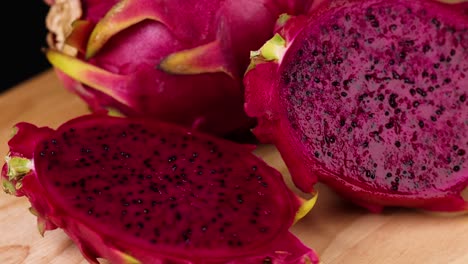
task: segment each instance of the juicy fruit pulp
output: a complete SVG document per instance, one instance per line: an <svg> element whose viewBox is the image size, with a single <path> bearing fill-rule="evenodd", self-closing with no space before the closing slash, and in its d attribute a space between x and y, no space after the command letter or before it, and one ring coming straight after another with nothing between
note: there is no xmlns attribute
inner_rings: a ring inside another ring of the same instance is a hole
<svg viewBox="0 0 468 264"><path fill-rule="evenodd" d="M298 1L230 0L226 1L214 0L113 0L99 1L74 0L70 1L55 1L48 16L49 38L49 49L46 54L49 61L57 71L64 85L84 99L93 110L111 109L127 116L143 116L180 124L195 129L223 136L233 133L248 131L254 121L248 118L243 111L243 94L242 77L249 60L250 50L259 48L263 42L271 36L276 17L283 12L306 13L312 1Z"/></svg>
<svg viewBox="0 0 468 264"><path fill-rule="evenodd" d="M316 11L308 22L301 18L291 18L279 32L286 40L276 61L265 62L266 58L252 58L261 61L246 75L247 113L260 118L255 132L262 139L275 142L291 170L295 182L303 191L310 191L317 180L325 182L357 203L376 211L387 205L418 207L435 210L468 210L467 204L459 195L468 183L467 155L468 145L468 103L466 99L468 92L468 19L458 15L454 8L430 1L330 1ZM261 94L272 93L271 107L258 102ZM273 71L277 81L258 85L259 80ZM266 86L267 93L259 90L261 85Z"/></svg>
<svg viewBox="0 0 468 264"><path fill-rule="evenodd" d="M18 132L10 141L10 153L3 171L4 182L13 187L8 191L29 197L42 229L63 228L78 245L89 261L95 263L97 257L104 257L116 263L125 263L125 259L143 263L157 263L164 260L173 263L261 263L265 261L292 263L316 263L316 255L289 232L287 227L292 226L296 212L312 207L310 203L304 207L301 202L286 186L279 173L252 154L249 146L239 145L187 130L173 125L136 119L129 119L101 116L86 116L68 122L56 130L41 128L25 123L17 124Z"/></svg>

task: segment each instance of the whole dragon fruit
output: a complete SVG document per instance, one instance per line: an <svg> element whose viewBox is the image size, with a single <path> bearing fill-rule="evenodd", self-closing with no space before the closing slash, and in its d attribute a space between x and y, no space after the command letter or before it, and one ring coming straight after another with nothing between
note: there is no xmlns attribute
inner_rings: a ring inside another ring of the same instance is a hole
<svg viewBox="0 0 468 264"><path fill-rule="evenodd" d="M282 16L278 23L277 34L258 51L253 53L251 65L245 77L247 114L258 119L258 125L253 132L264 142L274 142L290 170L295 184L303 191L310 192L317 181L324 182L352 201L377 213L387 206L417 207L429 210L446 211L468 210L468 203L459 195L468 184L468 100L468 27L467 4L450 5L432 1L380 0L351 0L347 1L326 1L310 14L310 18Z"/></svg>
<svg viewBox="0 0 468 264"><path fill-rule="evenodd" d="M307 201L300 199L288 188L278 172L251 153L252 149L249 145L240 145L174 125L141 119L112 117L101 115L88 115L71 120L55 130L46 127L39 128L29 123L18 123L16 135L9 141L10 151L2 171L2 181L5 191L18 196L26 196L32 204L31 211L37 215L40 232L61 227L76 244L90 263L98 263L97 258L104 258L116 263L318 263L317 256L288 231L289 227L311 209L317 196Z"/></svg>
<svg viewBox="0 0 468 264"><path fill-rule="evenodd" d="M47 3L51 5L46 24L49 29L47 57L56 70L64 85L87 102L92 110L111 109L127 116L147 116L219 135L242 133L254 125L253 120L247 117L243 109L243 94L242 78L249 62L249 52L259 47L272 36L275 21L282 12L297 14L304 13L311 8L312 0L122 0L48 0Z"/></svg>

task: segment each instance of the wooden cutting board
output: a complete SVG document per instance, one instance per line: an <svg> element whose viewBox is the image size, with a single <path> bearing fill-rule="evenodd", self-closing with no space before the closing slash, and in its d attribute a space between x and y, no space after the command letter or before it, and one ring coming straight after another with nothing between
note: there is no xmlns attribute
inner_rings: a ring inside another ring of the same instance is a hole
<svg viewBox="0 0 468 264"><path fill-rule="evenodd" d="M341 199L323 185L318 185L319 195L317 206L304 219L292 228L293 232L309 246L315 249L320 256L323 264L363 264L367 263L388 264L402 263L446 264L468 264L468 215L436 215L417 210L401 209L387 209L381 214L372 214ZM48 231L42 238L37 231L35 217L28 212L29 202L24 198L17 198L0 192L0 264L83 264L87 263L74 245L61 230ZM88 112L87 107L78 97L71 94L63 88L52 71L48 71L0 95L0 155L5 156L7 152L7 142L13 125L21 121L31 122L40 126L49 126L55 128L62 122ZM289 182L289 173L274 146L264 145L259 147L256 153L281 172Z"/></svg>

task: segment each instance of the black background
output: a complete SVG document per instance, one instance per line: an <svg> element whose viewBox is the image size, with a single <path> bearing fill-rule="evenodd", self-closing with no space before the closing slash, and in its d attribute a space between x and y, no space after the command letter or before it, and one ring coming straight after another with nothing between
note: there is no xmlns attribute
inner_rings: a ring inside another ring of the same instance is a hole
<svg viewBox="0 0 468 264"><path fill-rule="evenodd" d="M20 0L18 1L3 1L2 4L1 26L2 44L0 61L2 65L0 69L0 93L15 85L36 75L45 70L49 69L50 65L42 52L42 48L46 46L46 33L45 18L49 8L42 0Z"/></svg>

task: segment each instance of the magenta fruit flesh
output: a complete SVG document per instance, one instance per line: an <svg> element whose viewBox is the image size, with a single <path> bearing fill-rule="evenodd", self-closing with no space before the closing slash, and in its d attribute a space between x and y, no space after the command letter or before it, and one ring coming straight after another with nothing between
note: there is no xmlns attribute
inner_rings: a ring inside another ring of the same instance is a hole
<svg viewBox="0 0 468 264"><path fill-rule="evenodd" d="M69 121L55 130L46 127L42 128L26 123L18 123L17 133L9 142L10 152L3 170L3 185L6 191L15 195L28 197L32 205L32 210L38 217L40 231L61 228L71 237L89 262L97 263L96 258L105 258L117 263L318 263L314 252L301 243L288 229L298 217L302 216L312 207L314 200L304 202L289 190L278 172L251 153L252 147L233 143L190 131L178 126L140 119L128 119L96 115L89 115Z"/></svg>
<svg viewBox="0 0 468 264"><path fill-rule="evenodd" d="M249 115L257 118L259 123L254 132L262 141L275 143L285 160L298 187L309 193L317 181L322 181L347 198L376 212L387 206L419 207L430 210L445 211L468 210L468 205L460 195L468 183L468 131L468 17L459 12L465 5L448 5L430 1L328 1L311 14L311 18L297 17L282 21L277 36L262 48L252 59L250 70L246 75L246 110Z"/></svg>

